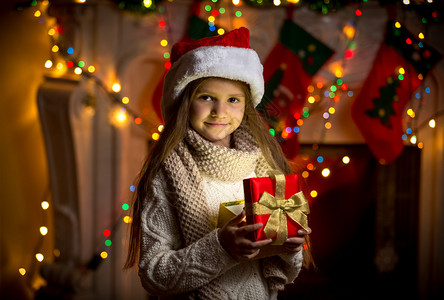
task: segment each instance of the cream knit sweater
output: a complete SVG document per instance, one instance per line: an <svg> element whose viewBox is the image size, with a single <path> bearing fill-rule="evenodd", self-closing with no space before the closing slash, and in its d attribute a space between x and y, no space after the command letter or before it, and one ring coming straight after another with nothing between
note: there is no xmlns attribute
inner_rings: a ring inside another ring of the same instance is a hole
<svg viewBox="0 0 444 300"><path fill-rule="evenodd" d="M294 281L302 265L302 252L291 255L281 255L274 260L270 259L245 261L235 261L221 246L217 237L216 221L220 202L243 199L242 179L255 176L258 170L258 162L262 157L257 147L251 147L252 139L245 131L238 130L234 137L238 141L234 149L222 148L209 143L193 131L188 132L187 143L181 144L182 153L191 153L191 157L187 157L183 167L177 158L166 162L166 170L155 177L149 198L143 203L142 220L142 238L139 265L139 275L146 290L152 295L159 295L163 298L186 299L206 298L211 299L277 299L277 289L282 289L283 285L276 284L276 280L270 275L270 271L264 273L264 265L277 262L270 269L278 268L280 270L276 276L284 278L284 284ZM192 178L188 185L195 185L192 191L188 191L186 184L187 179L183 179L185 186L178 186L170 177L181 176L185 169L189 169L191 165L198 169L198 174L188 171L186 177ZM197 232L201 231L200 237L193 237L197 234L185 234L194 223ZM193 208L193 213L184 213L183 200ZM185 200L181 190L186 190L185 195L193 195ZM187 223L181 220L181 215L186 215ZM202 194L194 192L202 188ZM207 225L200 225L203 219ZM200 198L201 203L196 202L196 198Z"/></svg>

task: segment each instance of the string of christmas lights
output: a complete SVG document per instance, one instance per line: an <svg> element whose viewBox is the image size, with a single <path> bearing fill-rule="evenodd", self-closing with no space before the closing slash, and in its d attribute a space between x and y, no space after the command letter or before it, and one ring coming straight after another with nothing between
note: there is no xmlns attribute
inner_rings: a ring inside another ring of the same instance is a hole
<svg viewBox="0 0 444 300"><path fill-rule="evenodd" d="M369 2L369 0L338 0L334 1L328 0L241 0L232 0L235 5L243 3L258 9L262 8L267 9L274 7L293 5L304 6L312 10L320 13L324 15L330 13L334 13L343 9L350 5ZM408 9L417 13L423 23L439 23L443 21L444 7L442 1L432 0L396 0L392 1L379 1L380 5L398 3ZM111 0L121 9L140 14L155 13L156 11L156 5L164 1L160 0ZM87 0L76 0L79 2L85 3ZM175 0L167 0L171 2ZM204 0L207 1L214 1L212 0Z"/></svg>
<svg viewBox="0 0 444 300"><path fill-rule="evenodd" d="M308 178L311 172L319 172L325 178L331 175L331 170L327 167L322 167L325 159L321 153L321 146L324 142L328 131L333 128L333 123L330 118L336 113L335 105L345 97L352 98L354 95L353 91L349 90L348 85L342 80L347 61L353 57L356 46L354 40L359 19L362 14L362 6L360 5L355 11L353 20L348 22L342 29L342 33L345 37L345 48L343 56L339 63L331 63L328 67L335 77L335 81L324 83L320 81L314 82L308 86L308 90L307 101L308 105L303 108L301 117L299 114L294 116L297 120L298 126L293 129L294 133L299 133L300 129L304 122L302 118L307 118L317 111L321 111L323 120L320 137L318 142L312 145L314 162L310 161L305 166L305 170L300 174L304 178ZM319 195L315 189L309 192L311 198L315 198ZM345 156L342 159L344 166L350 162L350 156Z"/></svg>

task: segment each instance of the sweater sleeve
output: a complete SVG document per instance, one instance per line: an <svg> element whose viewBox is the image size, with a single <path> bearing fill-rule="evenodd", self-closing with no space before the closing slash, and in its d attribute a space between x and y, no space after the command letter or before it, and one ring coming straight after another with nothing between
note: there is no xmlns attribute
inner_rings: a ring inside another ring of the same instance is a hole
<svg viewBox="0 0 444 300"><path fill-rule="evenodd" d="M302 265L303 257L302 250L294 254L282 254L266 258L261 260L261 263L264 276L267 280L270 290L283 290L286 284L292 283L296 278L300 272Z"/></svg>
<svg viewBox="0 0 444 300"><path fill-rule="evenodd" d="M167 199L173 194L168 192L161 174L154 179L152 186L151 196L144 201L141 219L141 242L139 264L139 274L142 284L149 294L162 296L185 293L195 290L216 278L238 263L221 247L217 237L217 229L212 231L189 246L183 248L183 243L175 209L173 205L175 199Z"/></svg>

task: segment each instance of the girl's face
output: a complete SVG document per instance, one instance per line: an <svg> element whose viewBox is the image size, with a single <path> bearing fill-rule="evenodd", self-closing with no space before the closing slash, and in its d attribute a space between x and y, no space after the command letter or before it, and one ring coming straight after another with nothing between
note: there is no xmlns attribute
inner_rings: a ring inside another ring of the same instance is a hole
<svg viewBox="0 0 444 300"><path fill-rule="evenodd" d="M226 79L218 78L211 78L204 81L196 90L191 100L190 112L190 123L193 129L206 139L217 145L228 147L230 146L230 135L238 128L242 121L244 114L246 97L242 83Z"/></svg>

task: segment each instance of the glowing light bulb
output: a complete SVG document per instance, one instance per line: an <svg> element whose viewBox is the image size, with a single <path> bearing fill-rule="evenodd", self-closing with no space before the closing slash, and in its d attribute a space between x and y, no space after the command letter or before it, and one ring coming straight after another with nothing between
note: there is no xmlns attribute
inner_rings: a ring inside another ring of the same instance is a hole
<svg viewBox="0 0 444 300"><path fill-rule="evenodd" d="M59 62L56 67L58 70L63 70L64 68L64 67L63 63Z"/></svg>
<svg viewBox="0 0 444 300"><path fill-rule="evenodd" d="M35 17L40 17L41 15L41 11L40 10L36 10L34 14Z"/></svg>
<svg viewBox="0 0 444 300"><path fill-rule="evenodd" d="M414 134L410 139L410 141L412 144L416 144L417 140L417 138Z"/></svg>
<svg viewBox="0 0 444 300"><path fill-rule="evenodd" d="M26 269L22 268L19 268L19 272L23 277L26 273Z"/></svg>
<svg viewBox="0 0 444 300"><path fill-rule="evenodd" d="M136 117L134 120L135 124L139 125L142 124L142 119L140 117Z"/></svg>
<svg viewBox="0 0 444 300"><path fill-rule="evenodd" d="M100 254L100 255L102 259L106 259L108 257L108 253L106 251L102 251Z"/></svg>
<svg viewBox="0 0 444 300"><path fill-rule="evenodd" d="M122 112L118 112L116 115L116 120L119 122L125 122L127 118L126 113Z"/></svg>
<svg viewBox="0 0 444 300"><path fill-rule="evenodd" d="M111 235L111 231L107 229L105 230L104 230L103 234L105 237L109 237Z"/></svg>
<svg viewBox="0 0 444 300"><path fill-rule="evenodd" d="M309 172L307 171L303 171L302 174L303 179L304 178L308 178L309 176Z"/></svg>
<svg viewBox="0 0 444 300"><path fill-rule="evenodd" d="M330 122L326 122L324 125L324 126L327 130L332 128L332 123Z"/></svg>
<svg viewBox="0 0 444 300"><path fill-rule="evenodd" d="M125 216L123 219L124 223L127 223L128 224L132 222L132 218L129 216Z"/></svg>
<svg viewBox="0 0 444 300"><path fill-rule="evenodd" d="M281 3L281 1L279 0L273 0L273 4L276 6L279 6Z"/></svg>
<svg viewBox="0 0 444 300"><path fill-rule="evenodd" d="M287 139L289 135L289 134L285 129L284 132L283 130L281 134L282 138Z"/></svg>
<svg viewBox="0 0 444 300"><path fill-rule="evenodd" d="M342 77L343 75L343 68L339 66L337 66L334 71L335 76L338 77Z"/></svg>
<svg viewBox="0 0 444 300"><path fill-rule="evenodd" d="M316 190L312 190L310 193L310 196L314 198L317 197L318 194Z"/></svg>
<svg viewBox="0 0 444 300"><path fill-rule="evenodd" d="M355 33L355 29L354 27L350 25L346 25L343 29L344 34L346 35L348 39L352 39L354 37Z"/></svg>
<svg viewBox="0 0 444 300"><path fill-rule="evenodd" d="M127 124L128 118L126 111L126 109L122 107L122 108L113 110L112 113L111 118L110 120L113 125L117 127L121 127Z"/></svg>
<svg viewBox="0 0 444 300"><path fill-rule="evenodd" d="M48 232L48 231L47 227L43 226L42 227L41 225L40 230L41 235L45 236Z"/></svg>
<svg viewBox="0 0 444 300"><path fill-rule="evenodd" d="M76 67L74 70L74 73L78 75L82 74L82 69L80 67Z"/></svg>
<svg viewBox="0 0 444 300"><path fill-rule="evenodd" d="M95 67L91 65L91 66L88 67L88 72L92 73L95 72Z"/></svg>
<svg viewBox="0 0 444 300"><path fill-rule="evenodd" d="M158 127L158 131L161 132L163 131L164 127L164 125L159 125Z"/></svg>
<svg viewBox="0 0 444 300"><path fill-rule="evenodd" d="M405 69L401 67L400 67L398 71L400 75L401 74L405 74Z"/></svg>
<svg viewBox="0 0 444 300"><path fill-rule="evenodd" d="M129 102L129 98L125 96L126 97L123 97L121 101L122 101L123 104L128 104Z"/></svg>
<svg viewBox="0 0 444 300"><path fill-rule="evenodd" d="M164 47L168 45L168 41L164 39L162 40L161 40L160 44L162 44L160 45Z"/></svg>
<svg viewBox="0 0 444 300"><path fill-rule="evenodd" d="M324 168L321 172L322 176L324 177L328 177L330 174L330 170L328 168Z"/></svg>
<svg viewBox="0 0 444 300"><path fill-rule="evenodd" d="M56 31L54 28L50 28L48 31L48 35L52 36L55 35Z"/></svg>
<svg viewBox="0 0 444 300"><path fill-rule="evenodd" d="M421 39L424 39L424 34L423 33L419 33L418 37Z"/></svg>
<svg viewBox="0 0 444 300"><path fill-rule="evenodd" d="M238 6L240 4L240 0L232 0L233 5Z"/></svg>
<svg viewBox="0 0 444 300"><path fill-rule="evenodd" d="M119 83L114 83L112 86L112 90L117 93L118 92L121 90L121 87Z"/></svg>
<svg viewBox="0 0 444 300"><path fill-rule="evenodd" d="M344 57L345 55L345 58L349 59L353 58L354 54L354 51L350 49L347 49L345 52Z"/></svg>
<svg viewBox="0 0 444 300"><path fill-rule="evenodd" d="M309 96L307 100L308 102L312 104L315 103L315 98L313 96Z"/></svg>
<svg viewBox="0 0 444 300"><path fill-rule="evenodd" d="M403 4L408 5L410 4L410 0L403 0Z"/></svg>
<svg viewBox="0 0 444 300"><path fill-rule="evenodd" d="M47 201L43 201L42 203L41 201L41 206L43 210L45 210L49 208L49 203Z"/></svg>
<svg viewBox="0 0 444 300"><path fill-rule="evenodd" d="M152 139L157 141L160 137L159 133L153 133L152 135Z"/></svg>
<svg viewBox="0 0 444 300"><path fill-rule="evenodd" d="M334 114L335 112L335 108L334 107L330 107L328 110L329 114Z"/></svg>
<svg viewBox="0 0 444 300"><path fill-rule="evenodd" d="M152 5L152 0L143 0L143 5L148 8Z"/></svg>
<svg viewBox="0 0 444 300"><path fill-rule="evenodd" d="M350 162L350 158L348 156L344 156L342 159L342 161L344 164L348 164Z"/></svg>
<svg viewBox="0 0 444 300"><path fill-rule="evenodd" d="M436 124L435 120L433 119L431 119L428 124L429 124L429 127L434 128L435 128Z"/></svg>
<svg viewBox="0 0 444 300"><path fill-rule="evenodd" d="M37 253L35 256L38 261L40 262L44 260L44 255L40 253Z"/></svg>
<svg viewBox="0 0 444 300"><path fill-rule="evenodd" d="M52 52L57 53L59 51L59 47L56 45L54 45L51 49Z"/></svg>
<svg viewBox="0 0 444 300"><path fill-rule="evenodd" d="M215 17L213 16L209 16L208 19L209 22L214 22L215 21Z"/></svg>
<svg viewBox="0 0 444 300"><path fill-rule="evenodd" d="M270 127L269 131L272 136L275 136L275 129L271 128Z"/></svg>
<svg viewBox="0 0 444 300"><path fill-rule="evenodd" d="M223 28L219 28L217 31L217 32L219 35L223 35L225 32L225 31Z"/></svg>
<svg viewBox="0 0 444 300"><path fill-rule="evenodd" d="M50 68L53 66L53 62L51 60L47 60L45 63L45 68L49 69Z"/></svg>
<svg viewBox="0 0 444 300"><path fill-rule="evenodd" d="M399 29L400 27L401 29L401 25L400 22L396 22L395 25L395 27Z"/></svg>

